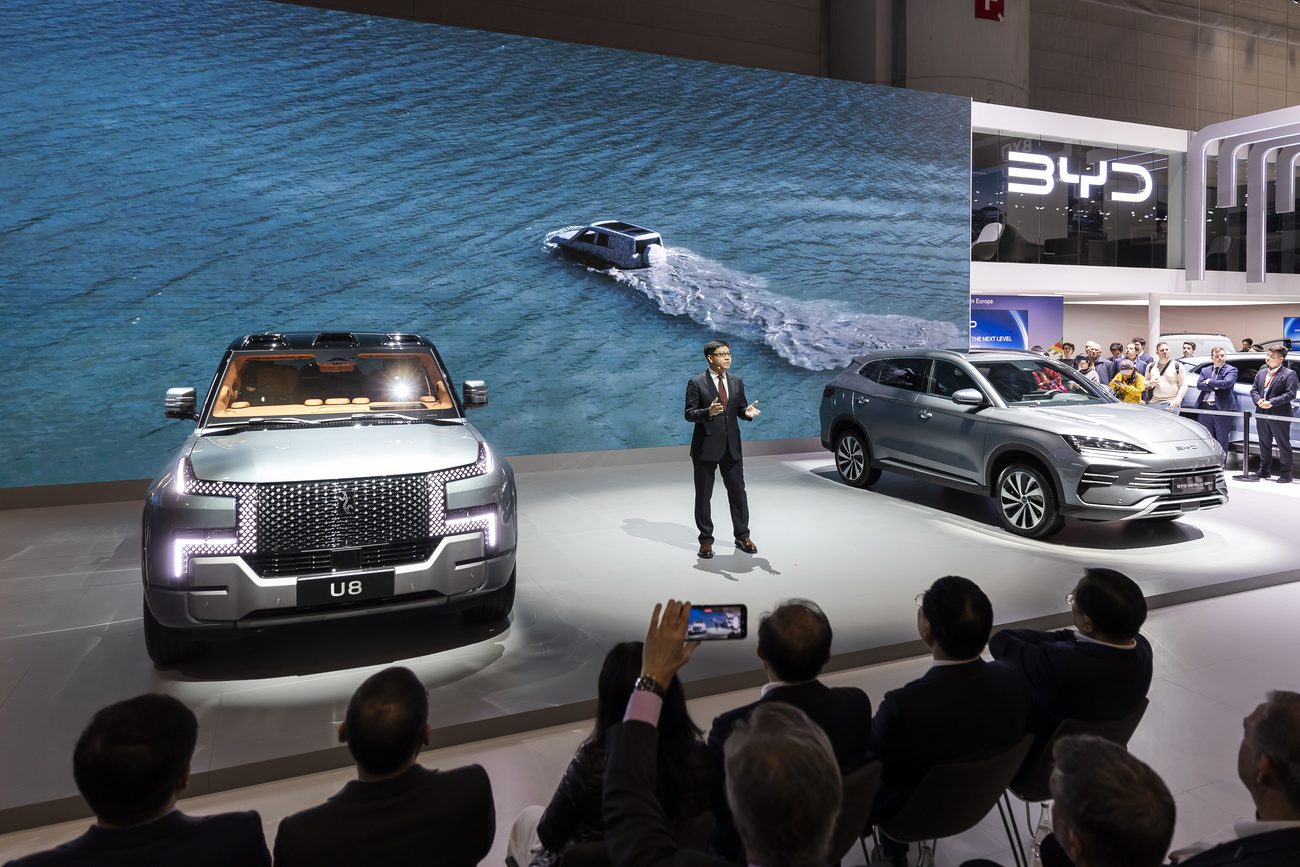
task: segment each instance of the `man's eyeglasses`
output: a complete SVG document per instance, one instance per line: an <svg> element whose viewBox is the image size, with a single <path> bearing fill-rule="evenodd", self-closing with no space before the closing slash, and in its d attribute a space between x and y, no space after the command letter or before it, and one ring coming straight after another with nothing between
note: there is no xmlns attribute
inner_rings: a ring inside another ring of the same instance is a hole
<svg viewBox="0 0 1300 867"><path fill-rule="evenodd" d="M1065 600L1066 600L1068 606L1073 606L1076 597L1074 592L1066 594Z"/></svg>
<svg viewBox="0 0 1300 867"><path fill-rule="evenodd" d="M925 594L924 592L917 594L914 599L916 606L920 609L923 605L923 601Z"/></svg>
<svg viewBox="0 0 1300 867"><path fill-rule="evenodd" d="M716 352L712 353L711 357L731 357L731 353L726 351Z"/></svg>

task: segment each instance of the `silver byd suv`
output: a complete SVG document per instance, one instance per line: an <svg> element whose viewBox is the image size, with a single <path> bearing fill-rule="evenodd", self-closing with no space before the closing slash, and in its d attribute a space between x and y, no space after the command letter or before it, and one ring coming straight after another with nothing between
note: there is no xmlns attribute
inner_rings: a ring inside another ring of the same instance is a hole
<svg viewBox="0 0 1300 867"><path fill-rule="evenodd" d="M417 607L462 608L471 619L498 619L510 613L515 593L516 497L512 469L464 418L464 407L433 344L415 335L372 333L253 334L235 340L225 351L203 406L197 407L194 388L171 388L164 403L167 417L196 420L196 428L149 489L143 515L144 628L147 651L156 664L171 665L194 655L210 640L287 623L340 618ZM486 385L466 382L466 401L486 401Z"/></svg>
<svg viewBox="0 0 1300 867"><path fill-rule="evenodd" d="M1018 535L1037 538L1058 532L1067 516L1090 521L1176 518L1187 512L1220 506L1228 502L1222 450L1201 425L1150 407L1119 402L1106 388L1083 378L1076 371L1037 354L1017 351L896 350L877 352L857 359L825 387L820 412L822 445L833 451L838 472L846 483L859 487L874 485L883 469L995 498L1002 526Z"/></svg>

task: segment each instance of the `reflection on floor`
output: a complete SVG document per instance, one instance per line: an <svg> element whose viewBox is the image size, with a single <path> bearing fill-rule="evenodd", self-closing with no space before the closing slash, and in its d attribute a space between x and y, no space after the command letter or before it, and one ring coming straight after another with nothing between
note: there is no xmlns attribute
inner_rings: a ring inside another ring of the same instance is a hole
<svg viewBox="0 0 1300 867"><path fill-rule="evenodd" d="M1300 690L1300 634L1294 628L1296 611L1300 609L1300 584L1288 584L1153 611L1144 631L1154 646L1155 671L1150 708L1129 747L1133 753L1154 767L1175 794L1179 814L1174 846L1201 839L1229 822L1253 816L1253 805L1236 776L1236 756L1244 718L1271 689ZM589 733L588 721L423 753L422 763L430 767L452 767L472 762L485 766L493 782L499 824L493 849L483 864L501 867L510 824L526 804L547 802L577 744ZM237 809L259 810L269 843L282 816L325 800L353 776L351 771L341 769L188 799L180 805L187 813L204 814ZM938 867L986 856L1010 866L1012 857L996 811L968 833L940 842ZM860 685L877 704L883 693L923 674L929 660L914 658L838 673L823 678L832 685ZM52 846L80 834L88 823L84 820L0 836L0 857L15 857ZM757 689L692 700L691 713L704 727L720 712L755 699ZM716 646L702 647L690 664L701 662ZM861 851L851 853L845 865L862 864Z"/></svg>
<svg viewBox="0 0 1300 867"><path fill-rule="evenodd" d="M195 709L202 729L194 765L197 791L207 792L343 764L334 731L355 686L379 667L397 662L412 667L431 690L437 745L454 744L584 718L604 651L616 641L639 637L652 604L670 596L702 603L746 603L754 616L785 596L810 596L832 613L838 664L856 665L915 653L914 595L936 577L957 572L978 581L991 596L999 624L1058 615L1083 565L1114 566L1135 577L1149 597L1173 600L1219 585L1240 588L1294 578L1300 555L1273 518L1300 494L1283 486L1233 484L1229 506L1165 525L1077 524L1045 543L1019 540L998 528L989 500L887 475L871 492L839 484L826 453L751 458L746 462L757 556L722 547L714 560L697 561L689 462L520 474L521 532L518 599L511 622L484 627L436 613L299 627L216 645L208 657L179 671L155 672L144 654L140 619L138 503L0 512L0 816L13 815L75 795L68 764L71 746L89 714L111 701L150 690L172 693ZM757 667L752 640L712 646L691 664L698 695L752 685ZM902 663L863 675L897 678L916 669ZM548 746L543 779L558 761ZM719 490L716 511L725 523L725 497Z"/></svg>

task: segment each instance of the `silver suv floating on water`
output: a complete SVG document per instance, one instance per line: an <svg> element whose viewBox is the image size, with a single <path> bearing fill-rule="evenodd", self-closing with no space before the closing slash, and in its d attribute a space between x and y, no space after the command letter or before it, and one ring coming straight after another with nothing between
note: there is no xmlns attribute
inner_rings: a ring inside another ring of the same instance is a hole
<svg viewBox="0 0 1300 867"><path fill-rule="evenodd" d="M666 255L660 234L622 221L600 221L570 232L559 233L554 239L560 246L580 254L613 264L618 268L631 269L650 267L666 261Z"/></svg>
<svg viewBox="0 0 1300 867"><path fill-rule="evenodd" d="M1040 538L1058 532L1067 516L1087 521L1175 519L1188 512L1224 505L1228 499L1222 450L1202 425L1150 407L1123 403L1070 368L1034 353L1014 351L897 350L877 352L857 359L825 387L820 410L822 445L834 453L837 470L845 483L862 488L874 484L885 470L996 498L1001 525L1014 534Z"/></svg>
<svg viewBox="0 0 1300 867"><path fill-rule="evenodd" d="M419 607L461 608L470 619L498 619L510 613L515 593L516 499L512 469L465 419L461 401L433 344L415 335L372 333L248 334L227 347L203 406L198 408L194 388L169 389L164 406L167 417L196 420L196 428L149 489L143 515L142 563L145 645L155 663L169 666L198 654L209 640L289 623L351 617ZM486 401L486 385L466 382L466 403Z"/></svg>

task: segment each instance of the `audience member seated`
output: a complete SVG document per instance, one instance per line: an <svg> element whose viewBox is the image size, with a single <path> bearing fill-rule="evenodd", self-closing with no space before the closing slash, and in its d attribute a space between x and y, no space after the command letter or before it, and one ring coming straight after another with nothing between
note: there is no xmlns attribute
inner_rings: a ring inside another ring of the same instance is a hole
<svg viewBox="0 0 1300 867"><path fill-rule="evenodd" d="M599 676L595 729L577 750L547 808L528 806L514 823L507 851L507 864L547 867L558 863L564 851L572 844L604 840L605 826L601 803L606 767L606 737L608 729L621 721L642 665L642 642L624 642L609 650ZM716 775L700 729L691 721L680 681L674 678L667 687L658 727L656 800L668 821L675 824L710 810Z"/></svg>
<svg viewBox="0 0 1300 867"><path fill-rule="evenodd" d="M270 856L257 812L244 812L192 817L174 809L177 799L187 786L198 730L197 718L184 704L169 696L149 694L116 703L96 713L80 737L72 754L75 783L97 820L81 837L50 850L9 862L9 867L62 867L81 864L102 867L173 864L194 867L225 865L270 865Z"/></svg>
<svg viewBox="0 0 1300 867"><path fill-rule="evenodd" d="M720 771L724 760L724 743L736 724L746 719L759 704L777 701L797 706L828 734L842 775L846 775L865 764L865 753L870 744L871 703L866 693L855 687L827 687L817 679L831 655L832 629L824 612L810 600L796 599L784 603L759 620L757 652L768 678L758 701L725 713L715 719L707 743ZM711 847L715 853L729 858L740 854L740 842L726 809L725 790L719 784L714 804L716 821Z"/></svg>
<svg viewBox="0 0 1300 867"><path fill-rule="evenodd" d="M346 743L357 766L357 778L322 805L288 816L280 824L273 849L278 867L377 864L418 864L440 867L472 867L488 854L495 832L495 813L490 781L481 766L473 765L449 771L428 770L415 762L421 747L429 745L428 702L425 688L409 669L394 666L370 677L354 692L339 730L339 740Z"/></svg>
<svg viewBox="0 0 1300 867"><path fill-rule="evenodd" d="M1222 864L1243 867L1292 867L1300 863L1300 693L1274 690L1244 721L1243 737L1238 754L1238 775L1249 793L1256 808L1256 820L1236 822L1198 843L1170 853L1171 861L1183 867L1217 867Z"/></svg>
<svg viewBox="0 0 1300 867"><path fill-rule="evenodd" d="M1053 833L1043 841L1039 854L1043 867L1153 867L1162 864L1175 827L1175 802L1167 786L1151 768L1111 741L1095 736L1074 736L1061 739L1054 747L1053 755L1055 767L1051 779ZM993 867L993 861L967 861L962 867Z"/></svg>
<svg viewBox="0 0 1300 867"><path fill-rule="evenodd" d="M727 798L744 848L746 863L760 867L811 867L824 863L840 807L842 787L838 764L826 733L799 709L782 701L763 702L729 735L724 746ZM685 641L690 604L670 601L663 608L656 606L645 642L642 669L622 723L610 730L604 796L607 845L615 867L722 867L731 863L706 854L678 848L656 799L657 731L665 685L670 683L700 643Z"/></svg>
<svg viewBox="0 0 1300 867"><path fill-rule="evenodd" d="M1031 703L1030 730L1035 739L1026 763L1031 765L1064 718L1092 722L1117 720L1135 711L1146 695L1152 679L1152 651L1149 641L1138 633L1147 616L1146 601L1138 585L1122 573L1109 569L1087 569L1070 596L1075 628L1049 632L1023 629L1003 630L992 636L988 646L994 659L1011 661L1023 671L1029 683Z"/></svg>
<svg viewBox="0 0 1300 867"><path fill-rule="evenodd" d="M1028 686L1020 669L1006 661L987 662L980 657L992 629L993 613L989 599L975 583L961 576L940 577L920 598L918 632L933 654L933 665L923 677L884 695L873 721L868 759L880 759L883 764L881 781L872 810L872 824L885 822L899 809L931 766L986 758L1012 748L1026 732L1030 703ZM885 856L896 861L906 856L906 849L886 839Z"/></svg>

